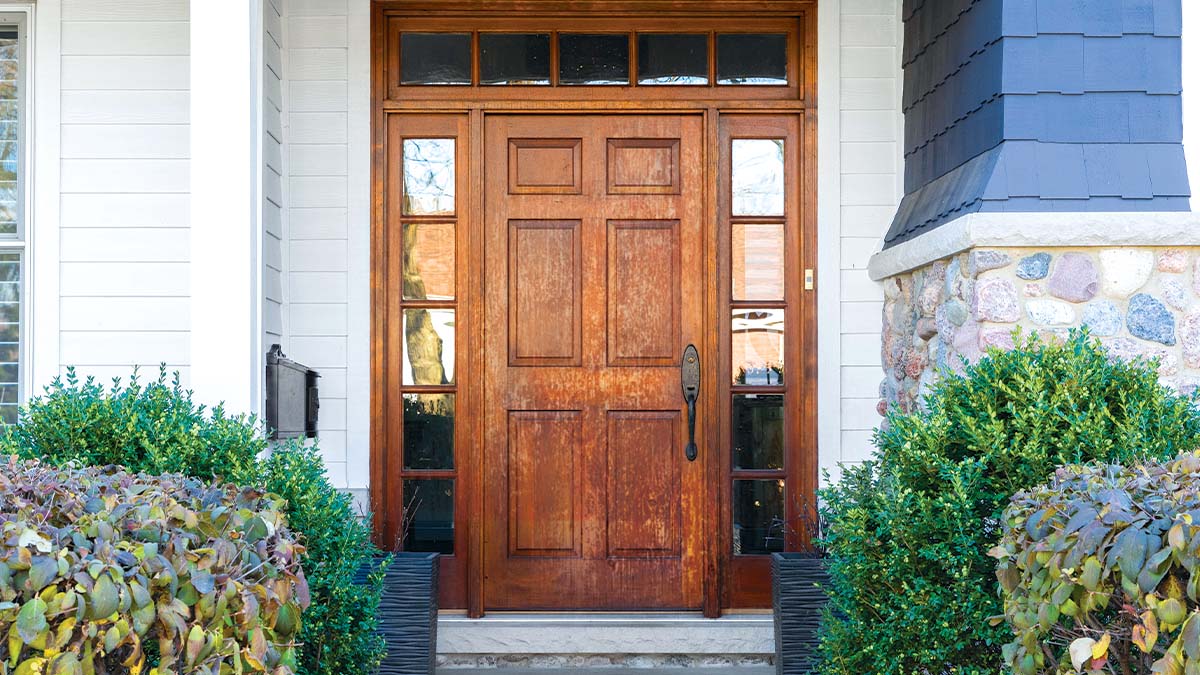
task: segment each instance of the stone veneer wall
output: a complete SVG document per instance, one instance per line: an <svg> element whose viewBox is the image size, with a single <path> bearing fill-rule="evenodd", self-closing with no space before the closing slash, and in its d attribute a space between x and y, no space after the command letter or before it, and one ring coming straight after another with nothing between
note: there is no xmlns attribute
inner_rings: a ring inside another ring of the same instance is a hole
<svg viewBox="0 0 1200 675"><path fill-rule="evenodd" d="M893 404L908 412L919 406L940 368L961 370L963 359L974 363L989 347L1012 348L1012 330L1064 337L1070 327L1086 326L1117 358L1158 357L1161 380L1184 392L1200 387L1200 248L1017 248L977 249L940 260L917 270L888 278L885 282L884 327L882 353L885 375L881 388L880 413Z"/></svg>

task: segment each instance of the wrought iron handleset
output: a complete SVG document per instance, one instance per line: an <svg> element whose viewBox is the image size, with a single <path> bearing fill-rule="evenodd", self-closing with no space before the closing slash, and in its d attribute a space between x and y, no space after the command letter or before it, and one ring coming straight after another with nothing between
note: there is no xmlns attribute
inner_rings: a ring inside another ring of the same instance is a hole
<svg viewBox="0 0 1200 675"><path fill-rule="evenodd" d="M683 397L687 405L688 417L688 442L685 448L685 455L688 461L695 461L698 455L698 449L695 442L696 404L699 394L701 378L700 358L695 346L689 344L684 351L681 363L681 385Z"/></svg>

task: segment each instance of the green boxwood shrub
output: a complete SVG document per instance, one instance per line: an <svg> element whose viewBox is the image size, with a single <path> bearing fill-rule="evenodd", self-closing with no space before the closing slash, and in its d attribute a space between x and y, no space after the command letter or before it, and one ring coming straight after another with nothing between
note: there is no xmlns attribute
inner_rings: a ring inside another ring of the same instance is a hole
<svg viewBox="0 0 1200 675"><path fill-rule="evenodd" d="M264 673L290 675L296 663L295 638L310 594L300 563L303 551L288 529L280 498L226 484L211 484L183 476L131 474L119 468L54 468L35 461L10 459L0 466L0 672L15 675L77 675L115 673L170 675L189 673Z"/></svg>
<svg viewBox="0 0 1200 675"><path fill-rule="evenodd" d="M822 672L830 675L950 673L995 675L1002 666L1001 647L1010 637L1006 628L988 622L1002 611L995 578L995 562L986 555L1000 538L1002 512L1012 494L1044 481L1058 465L1091 461L1123 462L1145 457L1165 459L1195 448L1200 440L1200 416L1193 398L1178 396L1160 383L1152 366L1110 359L1104 348L1079 331L1064 341L1048 344L1018 337L1015 351L993 351L959 375L947 372L935 384L923 410L907 416L892 410L875 439L877 449L872 463L847 467L839 483L822 491L823 516L830 522L826 537L831 577L831 605L822 629Z"/></svg>
<svg viewBox="0 0 1200 675"><path fill-rule="evenodd" d="M1018 675L1051 675L1080 672L1143 675L1154 673L1200 674L1200 518L1200 455L1188 453L1170 462L1147 461L1128 466L1095 464L1062 467L1050 482L1016 495L1004 513L1004 536L990 554L999 560L997 575L1004 593L1004 617L1015 636L1003 649L1005 663Z"/></svg>
<svg viewBox="0 0 1200 675"><path fill-rule="evenodd" d="M271 445L254 417L229 416L219 407L209 410L193 401L191 393L182 387L176 374L169 378L164 366L154 381L143 382L135 372L127 383L117 380L107 387L90 378L82 381L70 370L20 410L17 423L0 432L0 453L44 460L54 464L121 465L132 471L151 473L177 472L204 480L216 478L242 485L260 486L286 500L286 514L307 549L303 562L312 592L312 606L306 611L296 672L300 675L369 675L382 659L385 647L374 631L382 587L381 570L370 576L366 585L354 584L353 574L363 563L371 563L379 553L351 498L331 487L318 450L295 443Z"/></svg>

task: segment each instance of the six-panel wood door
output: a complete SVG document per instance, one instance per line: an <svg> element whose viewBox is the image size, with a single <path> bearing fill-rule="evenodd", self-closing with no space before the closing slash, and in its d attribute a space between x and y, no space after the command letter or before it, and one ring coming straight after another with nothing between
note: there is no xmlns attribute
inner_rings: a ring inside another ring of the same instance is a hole
<svg viewBox="0 0 1200 675"><path fill-rule="evenodd" d="M680 387L680 357L688 344L705 345L704 177L702 116L497 115L486 118L484 145L485 384L484 493L484 596L487 609L618 609L699 608L702 603L704 540L701 531L706 459L686 460L687 414ZM696 429L698 446L705 449L705 410Z"/></svg>

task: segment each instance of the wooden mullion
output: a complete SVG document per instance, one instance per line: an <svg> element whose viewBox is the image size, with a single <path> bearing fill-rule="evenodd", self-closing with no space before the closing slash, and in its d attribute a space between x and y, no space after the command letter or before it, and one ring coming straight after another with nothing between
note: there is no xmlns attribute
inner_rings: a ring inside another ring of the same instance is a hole
<svg viewBox="0 0 1200 675"><path fill-rule="evenodd" d="M753 310L757 309L772 310L785 310L789 307L787 300L764 300L760 301L738 300L734 300L730 302L730 310Z"/></svg>
<svg viewBox="0 0 1200 675"><path fill-rule="evenodd" d="M786 470L782 469L735 469L731 470L731 480L786 480L788 476Z"/></svg>
<svg viewBox="0 0 1200 675"><path fill-rule="evenodd" d="M458 469L404 469L401 473L402 480L457 480L458 476Z"/></svg>
<svg viewBox="0 0 1200 675"><path fill-rule="evenodd" d="M401 308L404 310L415 310L419 309L436 310L456 310L458 301L456 300L429 300L423 299L421 300L401 300Z"/></svg>

